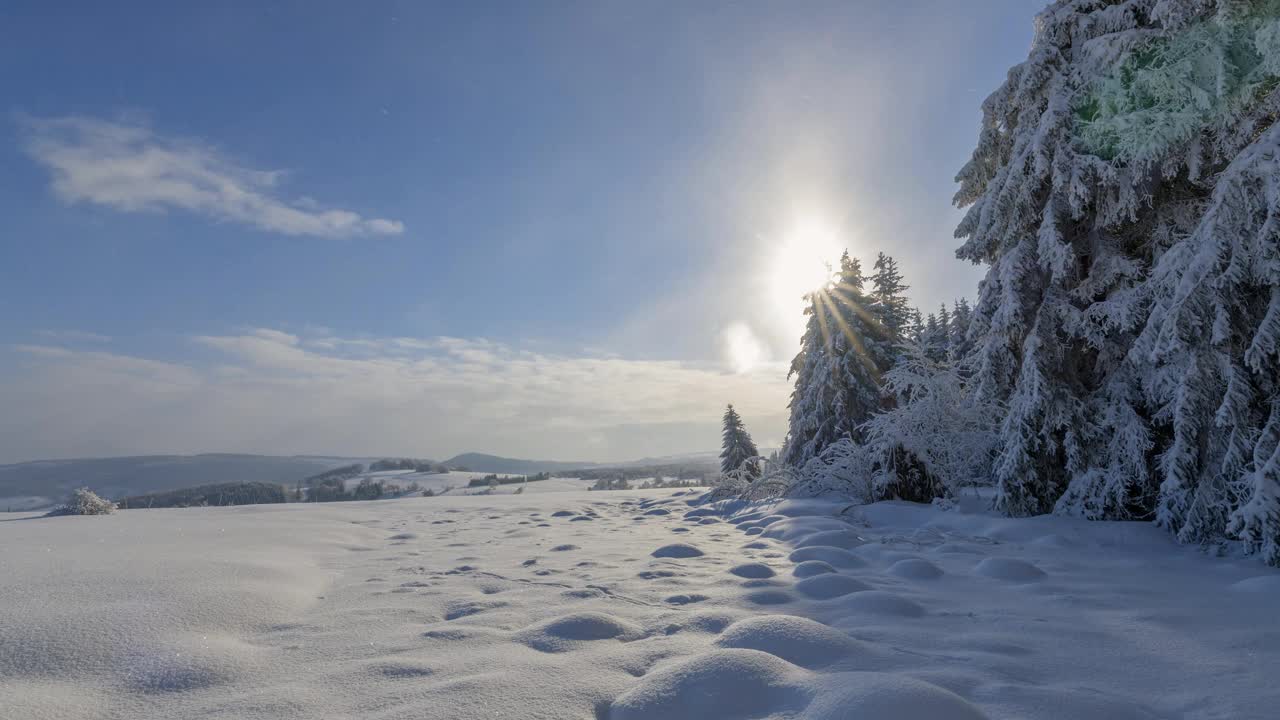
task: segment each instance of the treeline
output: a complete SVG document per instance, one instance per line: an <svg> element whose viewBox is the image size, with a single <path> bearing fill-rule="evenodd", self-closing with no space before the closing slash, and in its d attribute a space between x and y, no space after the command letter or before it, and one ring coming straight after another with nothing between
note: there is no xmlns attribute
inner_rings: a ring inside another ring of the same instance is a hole
<svg viewBox="0 0 1280 720"><path fill-rule="evenodd" d="M957 206L969 208L957 230L959 258L989 267L972 308L959 304L927 318L910 309L896 264L882 254L869 275L847 253L829 285L811 296L802 349L790 367L796 382L782 464L760 479L809 490L838 489L868 496L927 500L972 484L991 484L995 508L1015 517L1052 512L1093 519L1150 519L1186 543L1233 543L1280 565L1280 162L1280 3L1099 1L1054 3L1040 15L1031 54L985 102L977 150L958 175Z"/></svg>
<svg viewBox="0 0 1280 720"><path fill-rule="evenodd" d="M379 459L370 464L368 470L372 472L399 470L410 470L423 473L442 473L449 472L450 468L443 464L435 461L405 458L393 459Z"/></svg>
<svg viewBox="0 0 1280 720"><path fill-rule="evenodd" d="M548 472L543 472L532 475L510 476L500 476L496 474L492 474L479 478L472 478L468 483L469 488L504 485L518 484L522 484L526 482L535 482L549 479L553 476Z"/></svg>
<svg viewBox="0 0 1280 720"><path fill-rule="evenodd" d="M415 481L405 486L365 477L361 479L353 488L348 488L346 480L338 478L330 478L304 488L297 488L295 500L302 502L337 502L374 500L397 497L420 492L420 485ZM433 496L433 492L429 490L422 490L423 496Z"/></svg>
<svg viewBox="0 0 1280 720"><path fill-rule="evenodd" d="M669 478L683 480L710 481L715 475L715 465L708 463L700 464L683 463L659 465L618 467L609 468L605 467L563 471L556 474L561 477L589 480L620 480L633 481L657 478Z"/></svg>
<svg viewBox="0 0 1280 720"><path fill-rule="evenodd" d="M623 478L599 478L589 490L595 491L671 488L683 488L704 486L708 483L703 479L684 479L655 477L635 485Z"/></svg>
<svg viewBox="0 0 1280 720"><path fill-rule="evenodd" d="M279 503L287 502L288 498L284 486L278 484L257 482L232 482L198 486L190 488L124 497L115 502L120 509L197 507Z"/></svg>

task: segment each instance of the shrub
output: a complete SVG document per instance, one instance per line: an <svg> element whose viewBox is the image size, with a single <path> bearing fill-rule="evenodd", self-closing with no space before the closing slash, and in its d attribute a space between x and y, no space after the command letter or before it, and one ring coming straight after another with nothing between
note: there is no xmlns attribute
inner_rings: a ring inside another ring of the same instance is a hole
<svg viewBox="0 0 1280 720"><path fill-rule="evenodd" d="M101 497L87 488L79 488L73 492L71 497L66 504L49 513L50 516L71 515L101 515L113 513L116 509L116 504Z"/></svg>

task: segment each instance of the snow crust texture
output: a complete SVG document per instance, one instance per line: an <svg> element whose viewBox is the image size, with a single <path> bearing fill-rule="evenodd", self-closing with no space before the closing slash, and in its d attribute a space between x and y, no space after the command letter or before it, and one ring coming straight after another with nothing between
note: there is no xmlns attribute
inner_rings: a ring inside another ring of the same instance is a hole
<svg viewBox="0 0 1280 720"><path fill-rule="evenodd" d="M1100 524L1060 517L1005 519L976 510L884 503L853 509L817 500L708 507L694 493L655 491L429 498L344 504L135 511L85 518L22 518L0 523L0 717L114 720L128 718L474 718L916 720L1271 718L1280 696L1265 670L1280 661L1274 611L1280 604L1280 574L1254 560L1213 558L1176 544L1157 528L1137 523Z"/></svg>

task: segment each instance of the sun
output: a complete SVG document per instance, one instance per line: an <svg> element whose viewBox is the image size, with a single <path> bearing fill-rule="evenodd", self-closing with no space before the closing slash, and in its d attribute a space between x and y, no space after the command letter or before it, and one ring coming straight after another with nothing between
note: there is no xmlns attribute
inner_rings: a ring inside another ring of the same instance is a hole
<svg viewBox="0 0 1280 720"><path fill-rule="evenodd" d="M788 327L803 327L804 296L826 285L832 275L832 266L836 264L843 250L834 227L815 218L806 218L796 222L769 254L767 269L770 300L786 320Z"/></svg>

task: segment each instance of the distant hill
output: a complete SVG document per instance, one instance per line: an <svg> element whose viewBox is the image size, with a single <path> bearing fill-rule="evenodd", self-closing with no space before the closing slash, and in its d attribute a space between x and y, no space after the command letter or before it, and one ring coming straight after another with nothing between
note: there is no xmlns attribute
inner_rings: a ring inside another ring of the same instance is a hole
<svg viewBox="0 0 1280 720"><path fill-rule="evenodd" d="M554 472L562 470L596 467L598 463L531 460L509 458L479 453L463 453L443 462L450 467L465 469L478 472L509 474L534 474L544 472Z"/></svg>
<svg viewBox="0 0 1280 720"><path fill-rule="evenodd" d="M271 456L235 454L202 454L189 456L175 455L37 461L0 466L0 510L10 507L39 507L61 502L74 488L86 486L105 497L114 498L228 482L292 484L318 472L351 463L349 458Z"/></svg>
<svg viewBox="0 0 1280 720"><path fill-rule="evenodd" d="M520 475L597 469L712 464L716 453L699 453L609 464L595 462L530 460L475 453L463 453L443 462L370 457L284 456L236 454L163 455L36 461L0 466L0 511L48 507L64 500L74 488L86 486L103 496L112 499L226 483L260 483L283 484L289 489L296 483L320 473L356 463L367 464L370 470L383 469L383 465L401 467L465 468L475 472Z"/></svg>

